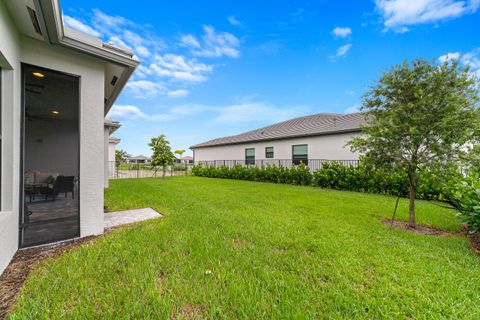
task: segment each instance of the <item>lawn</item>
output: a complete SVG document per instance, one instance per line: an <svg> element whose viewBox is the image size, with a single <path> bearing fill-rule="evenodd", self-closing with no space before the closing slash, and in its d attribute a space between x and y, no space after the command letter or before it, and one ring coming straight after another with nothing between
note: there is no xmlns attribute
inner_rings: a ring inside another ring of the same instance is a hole
<svg viewBox="0 0 480 320"><path fill-rule="evenodd" d="M470 251L468 241L461 234L444 237L424 235L389 228L379 222L391 216L395 198L375 195L283 185L192 177L173 177L165 179L116 180L106 192L106 204L110 210L152 207L164 214L163 218L116 230L90 244L84 245L56 259L45 262L29 277L11 315L13 319L38 318L147 318L174 319L199 317L220 319L299 318L360 318L375 319L398 318L434 319L443 318L463 318L478 319L480 315L480 258ZM453 217L454 212L420 200L417 204L418 222L453 232L460 230ZM407 218L407 200L400 203L400 217Z"/></svg>

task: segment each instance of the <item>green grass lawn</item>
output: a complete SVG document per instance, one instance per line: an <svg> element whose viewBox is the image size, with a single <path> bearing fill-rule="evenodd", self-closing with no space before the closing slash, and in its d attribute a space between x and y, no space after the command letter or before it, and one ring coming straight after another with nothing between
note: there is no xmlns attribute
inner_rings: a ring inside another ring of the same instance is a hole
<svg viewBox="0 0 480 320"><path fill-rule="evenodd" d="M191 177L175 177L164 179L116 180L106 192L106 203L110 210L151 207L163 213L163 218L116 230L90 244L84 245L58 258L43 263L29 278L11 315L14 319L37 318L77 318L81 319L118 318L189 318L197 317L221 319L298 318L362 318L375 319L398 318L434 319L445 318L480 319L480 258L470 251L468 242L462 234L445 237L423 235L389 228L379 221L391 217L395 198L375 195L327 190L305 187ZM454 212L424 201L417 201L418 222L454 232L461 228L453 218ZM400 203L400 217L407 218L407 200Z"/></svg>

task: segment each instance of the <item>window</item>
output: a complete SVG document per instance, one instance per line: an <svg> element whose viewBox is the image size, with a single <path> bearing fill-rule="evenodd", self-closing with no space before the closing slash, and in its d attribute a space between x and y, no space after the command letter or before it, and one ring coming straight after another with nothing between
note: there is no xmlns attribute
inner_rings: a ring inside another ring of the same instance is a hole
<svg viewBox="0 0 480 320"><path fill-rule="evenodd" d="M274 148L272 147L266 147L265 150L265 158L274 158Z"/></svg>
<svg viewBox="0 0 480 320"><path fill-rule="evenodd" d="M255 164L255 149L253 148L249 148L245 149L245 164L247 165L251 165Z"/></svg>
<svg viewBox="0 0 480 320"><path fill-rule="evenodd" d="M308 165L308 145L304 144L305 145L293 145L292 148L292 163L295 165L299 165L301 161L303 164Z"/></svg>

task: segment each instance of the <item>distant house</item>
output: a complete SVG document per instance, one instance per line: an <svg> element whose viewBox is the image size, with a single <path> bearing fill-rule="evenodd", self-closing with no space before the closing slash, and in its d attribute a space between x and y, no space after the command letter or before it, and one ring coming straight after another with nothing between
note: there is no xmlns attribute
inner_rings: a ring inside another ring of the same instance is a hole
<svg viewBox="0 0 480 320"><path fill-rule="evenodd" d="M347 144L350 139L361 134L361 127L365 122L363 113L342 114L320 113L289 120L258 129L232 136L223 137L200 143L190 147L194 153L194 162L214 163L219 164L225 163L230 164L234 163L253 164L260 162L266 164L297 164L301 161L306 164L311 160L344 160L349 161L358 159L360 155L352 152Z"/></svg>
<svg viewBox="0 0 480 320"><path fill-rule="evenodd" d="M115 154L116 144L120 143L120 139L112 136L112 135L117 129L121 127L120 122L115 120L110 119L106 119L104 123L104 171L105 169L104 178L104 186L106 189L109 185L109 178L114 175L115 167Z"/></svg>
<svg viewBox="0 0 480 320"><path fill-rule="evenodd" d="M109 138L108 158L108 160L109 163L115 162L116 149L116 145L117 145L120 143L121 139L112 136L112 137Z"/></svg>
<svg viewBox="0 0 480 320"><path fill-rule="evenodd" d="M138 163L147 164L151 162L151 158L143 155L137 155L139 156L130 157L126 160L130 163L135 163L140 164Z"/></svg>
<svg viewBox="0 0 480 320"><path fill-rule="evenodd" d="M178 159L179 161L179 163L188 164L194 163L193 162L193 157L191 156L184 156L186 157L182 157Z"/></svg>

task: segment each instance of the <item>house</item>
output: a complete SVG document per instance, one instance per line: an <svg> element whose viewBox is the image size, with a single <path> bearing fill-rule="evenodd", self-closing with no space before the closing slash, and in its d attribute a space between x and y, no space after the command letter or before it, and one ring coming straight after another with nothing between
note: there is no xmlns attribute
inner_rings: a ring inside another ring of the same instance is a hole
<svg viewBox="0 0 480 320"><path fill-rule="evenodd" d="M138 156L130 157L126 160L130 163L143 164L147 164L151 162L151 158L143 155L136 155Z"/></svg>
<svg viewBox="0 0 480 320"><path fill-rule="evenodd" d="M117 129L121 127L120 122L115 120L110 119L106 119L104 123L104 143L105 141L104 150L104 171L105 169L104 178L104 187L107 188L109 187L109 178L113 177L115 173L115 156L116 144L120 143L120 139L112 136L112 135Z"/></svg>
<svg viewBox="0 0 480 320"><path fill-rule="evenodd" d="M186 156L179 158L175 157L174 162L174 163L181 164L192 164L193 162L193 157L191 156Z"/></svg>
<svg viewBox="0 0 480 320"><path fill-rule="evenodd" d="M187 164L192 164L193 162L193 157L191 156L184 156L186 157L181 157L179 160L180 163Z"/></svg>
<svg viewBox="0 0 480 320"><path fill-rule="evenodd" d="M120 143L121 139L111 136L108 141L109 141L108 156L108 162L110 163L115 162L116 158L115 159L116 149L116 145L118 145Z"/></svg>
<svg viewBox="0 0 480 320"><path fill-rule="evenodd" d="M98 38L68 28L64 25L58 0L0 0L0 105L1 133L0 182L1 191L0 216L0 274L18 249L78 237L100 234L104 232L104 202L103 195L105 168L104 160L109 138L105 131L105 116L139 63L133 57L131 52L103 42Z"/></svg>
<svg viewBox="0 0 480 320"><path fill-rule="evenodd" d="M301 162L312 165L323 160L334 160L353 161L358 160L359 155L352 152L347 144L350 139L361 134L361 127L365 122L363 113L342 114L320 113L289 120L258 129L232 136L223 137L200 143L190 147L194 153L194 162L207 164L231 166L237 164L265 164L286 165L297 164Z"/></svg>

